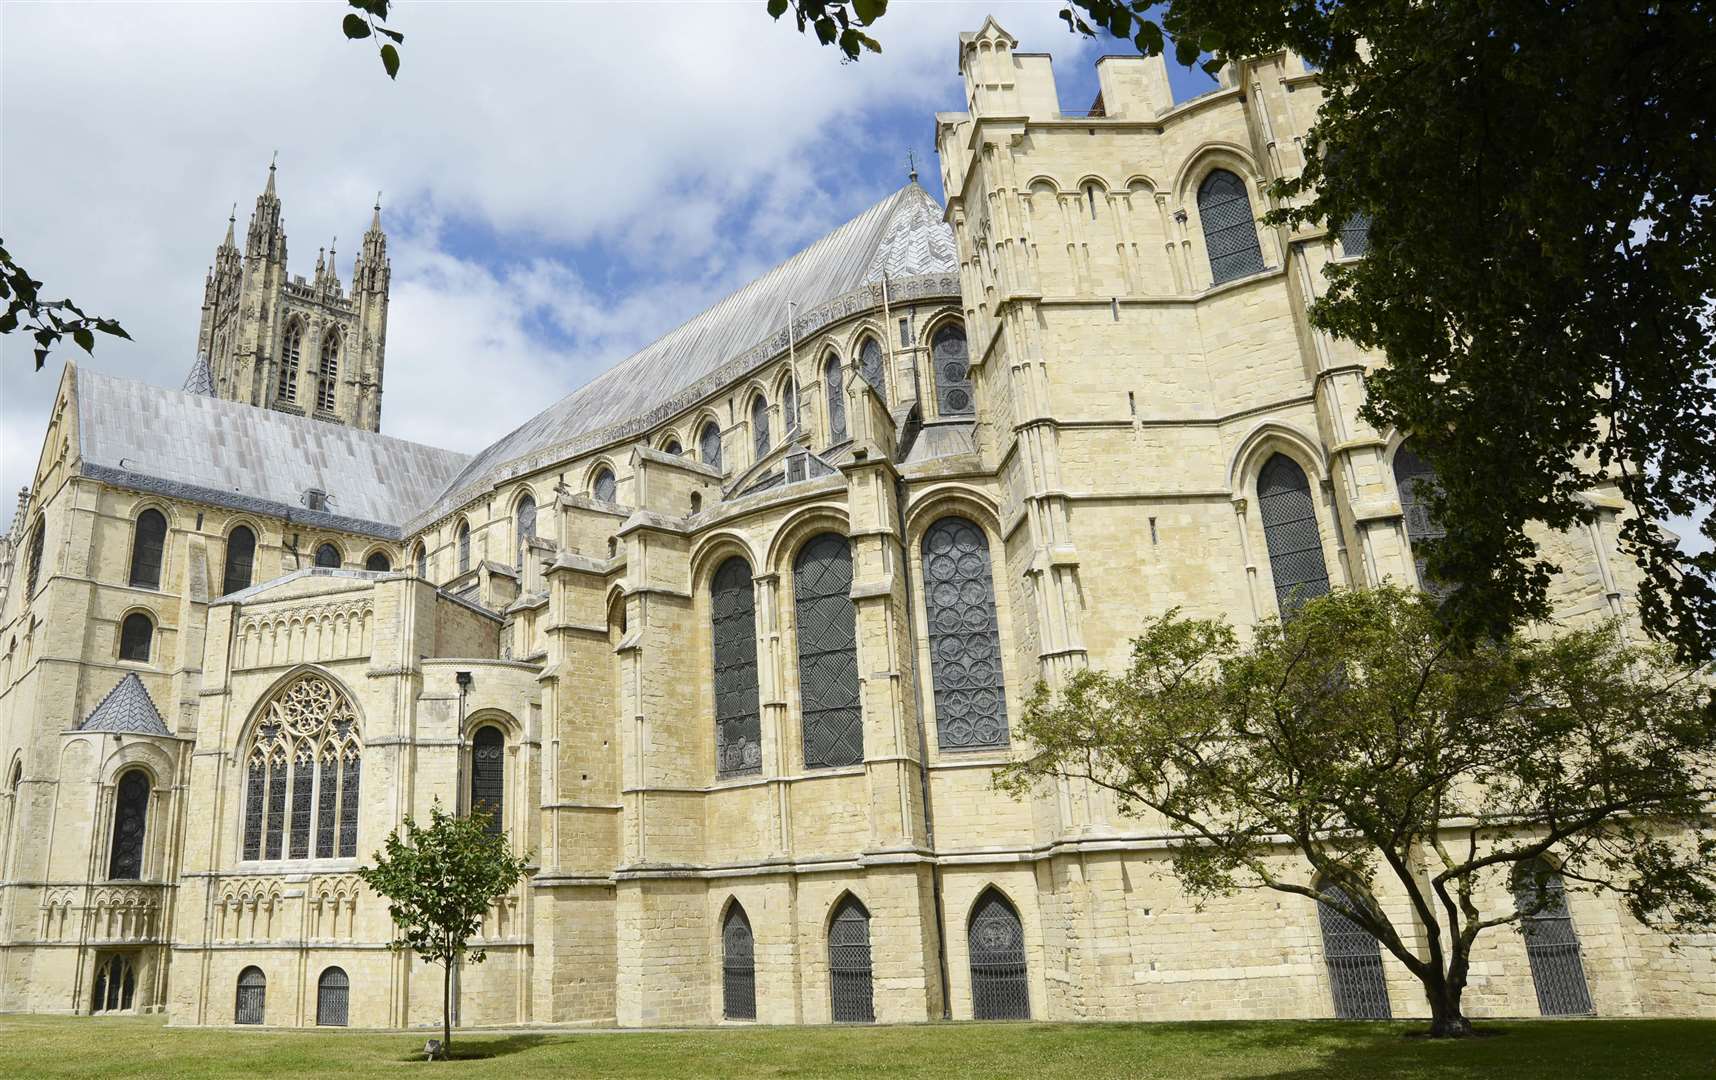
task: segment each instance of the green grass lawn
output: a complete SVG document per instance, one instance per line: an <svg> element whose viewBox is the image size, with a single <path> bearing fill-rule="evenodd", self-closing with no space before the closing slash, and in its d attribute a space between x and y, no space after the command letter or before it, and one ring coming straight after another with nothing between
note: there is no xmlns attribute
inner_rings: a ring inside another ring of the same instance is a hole
<svg viewBox="0 0 1716 1080"><path fill-rule="evenodd" d="M454 1036L457 1050L473 1059L430 1065L420 1059L425 1032L245 1031L168 1028L159 1019L0 1016L0 1078L241 1077L508 1077L625 1078L688 1077L913 1077L932 1078L1025 1077L1035 1080L1119 1078L1271 1078L1275 1080L1461 1078L1716 1078L1716 1021L1637 1020L1515 1021L1483 1025L1492 1036L1450 1044L1412 1037L1422 1025L1303 1022L1176 1024L972 1024L855 1028L730 1028L668 1032L513 1032Z"/></svg>

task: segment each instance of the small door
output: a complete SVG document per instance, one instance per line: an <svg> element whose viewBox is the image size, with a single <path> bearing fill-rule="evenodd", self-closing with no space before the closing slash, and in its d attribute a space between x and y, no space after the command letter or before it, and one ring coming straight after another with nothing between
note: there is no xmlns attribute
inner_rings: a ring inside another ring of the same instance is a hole
<svg viewBox="0 0 1716 1080"><path fill-rule="evenodd" d="M1030 1015L1027 970L1021 920L1011 904L997 891L990 889L985 892L973 910L968 935L972 984L973 1014L976 1019L1028 1019Z"/></svg>
<svg viewBox="0 0 1716 1080"><path fill-rule="evenodd" d="M849 895L841 904L831 924L829 934L829 960L832 1002L832 1019L836 1022L868 1023L874 1021L871 948L868 930L870 918L866 908Z"/></svg>
<svg viewBox="0 0 1716 1080"><path fill-rule="evenodd" d="M756 996L753 935L747 916L739 904L733 903L723 923L723 982L724 1018L732 1020L756 1020Z"/></svg>
<svg viewBox="0 0 1716 1080"><path fill-rule="evenodd" d="M237 984L235 1015L235 1024L259 1025L264 1022L265 1008L266 978L259 968L250 965L240 973Z"/></svg>
<svg viewBox="0 0 1716 1080"><path fill-rule="evenodd" d="M1332 907L1319 902L1318 909L1326 962L1330 978L1336 1016L1345 1019L1391 1019L1392 1013L1377 939L1365 928ZM1328 885L1322 889L1323 894L1351 906L1354 902L1340 886Z"/></svg>
<svg viewBox="0 0 1716 1080"><path fill-rule="evenodd" d="M318 982L317 1021L318 1026L348 1026L349 978L342 968L330 967L323 972Z"/></svg>

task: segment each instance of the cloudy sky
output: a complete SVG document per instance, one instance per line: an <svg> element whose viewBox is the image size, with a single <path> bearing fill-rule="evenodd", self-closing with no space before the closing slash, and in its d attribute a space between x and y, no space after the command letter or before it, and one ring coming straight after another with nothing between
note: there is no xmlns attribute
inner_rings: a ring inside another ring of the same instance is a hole
<svg viewBox="0 0 1716 1080"><path fill-rule="evenodd" d="M992 10L1028 48L1054 52L1068 110L1093 99L1096 44L1068 35L1052 0L1011 3L897 3L878 30L886 52L853 65L765 14L763 0L727 3L399 4L394 23L407 34L399 80L389 83L371 46L341 37L339 4L0 4L0 225L9 250L54 294L120 319L136 341L99 340L93 359L67 346L36 374L24 339L0 338L0 522L10 519L16 489L30 481L61 360L177 387L194 353L203 278L236 201L240 238L275 151L292 272L309 275L320 247L337 242L344 281L379 188L393 265L384 432L470 452L904 183L908 149L917 152L924 183L938 196L931 114L961 107L956 40ZM1177 72L1183 97L1205 88L1201 74Z"/></svg>

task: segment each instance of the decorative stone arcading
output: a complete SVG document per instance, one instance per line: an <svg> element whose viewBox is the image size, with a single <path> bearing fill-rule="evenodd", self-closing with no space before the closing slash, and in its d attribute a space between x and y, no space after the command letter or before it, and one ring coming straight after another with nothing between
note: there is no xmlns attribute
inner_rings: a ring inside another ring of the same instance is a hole
<svg viewBox="0 0 1716 1080"><path fill-rule="evenodd" d="M278 879L248 877L229 879L221 885L215 915L214 937L217 941L251 943L271 941L284 932L283 885Z"/></svg>
<svg viewBox="0 0 1716 1080"><path fill-rule="evenodd" d="M370 655L373 624L373 602L363 599L243 615L239 621L236 669L355 658Z"/></svg>

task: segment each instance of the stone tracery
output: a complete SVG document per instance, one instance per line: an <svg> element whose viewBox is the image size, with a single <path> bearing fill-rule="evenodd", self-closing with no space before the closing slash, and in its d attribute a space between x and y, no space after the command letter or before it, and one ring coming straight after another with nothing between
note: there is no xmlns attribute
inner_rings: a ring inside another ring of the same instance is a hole
<svg viewBox="0 0 1716 1080"><path fill-rule="evenodd" d="M247 794L242 856L248 860L311 857L311 836L316 858L355 857L362 746L356 713L348 697L326 678L310 672L290 682L265 706L247 755Z"/></svg>

